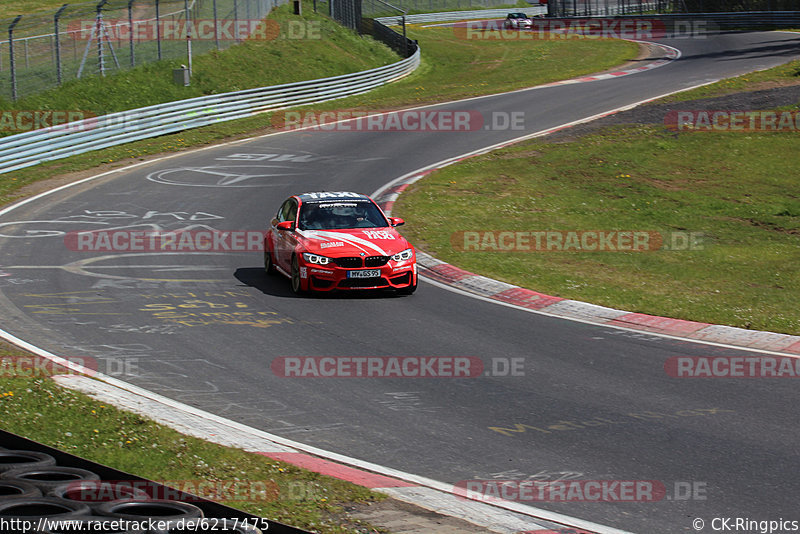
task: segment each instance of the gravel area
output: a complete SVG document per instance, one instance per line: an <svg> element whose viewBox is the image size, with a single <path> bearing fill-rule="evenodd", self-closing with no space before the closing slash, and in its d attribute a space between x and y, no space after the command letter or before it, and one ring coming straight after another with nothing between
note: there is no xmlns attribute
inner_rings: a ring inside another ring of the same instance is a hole
<svg viewBox="0 0 800 534"><path fill-rule="evenodd" d="M670 111L709 110L753 111L758 110L767 110L788 106L797 106L800 110L800 81L797 84L760 90L734 93L723 96L678 102L644 104L630 110L624 111L553 133L543 138L552 141L569 141L595 132L607 126L630 124L664 124L665 117Z"/></svg>

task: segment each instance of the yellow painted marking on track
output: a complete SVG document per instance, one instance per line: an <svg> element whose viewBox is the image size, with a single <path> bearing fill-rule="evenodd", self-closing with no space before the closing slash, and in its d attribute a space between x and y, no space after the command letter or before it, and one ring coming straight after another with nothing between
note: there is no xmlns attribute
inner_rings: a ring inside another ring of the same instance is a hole
<svg viewBox="0 0 800 534"><path fill-rule="evenodd" d="M736 413L735 411L719 408L697 408L675 411L671 413L665 413L649 411L634 412L618 415L613 419L598 417L586 420L563 420L541 424L537 426L520 423L515 423L507 427L497 426L489 426L488 429L506 436L512 436L525 433L529 430L544 434L550 434L567 431L578 431L596 427L624 424L640 421L655 421L669 419L680 419L688 417L705 417L727 413Z"/></svg>

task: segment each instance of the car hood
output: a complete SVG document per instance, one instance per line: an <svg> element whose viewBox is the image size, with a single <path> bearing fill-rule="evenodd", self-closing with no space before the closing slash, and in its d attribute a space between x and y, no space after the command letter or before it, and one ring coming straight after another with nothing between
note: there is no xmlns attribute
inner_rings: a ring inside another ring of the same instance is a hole
<svg viewBox="0 0 800 534"><path fill-rule="evenodd" d="M298 230L297 234L302 238L303 244L307 251L327 256L337 257L358 255L373 256L381 255L389 256L411 247L408 241L392 227L380 228L336 230Z"/></svg>

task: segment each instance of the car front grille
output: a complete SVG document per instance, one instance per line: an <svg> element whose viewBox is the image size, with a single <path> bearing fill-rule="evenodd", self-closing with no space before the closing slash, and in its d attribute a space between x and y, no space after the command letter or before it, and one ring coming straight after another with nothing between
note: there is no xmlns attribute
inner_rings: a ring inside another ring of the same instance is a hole
<svg viewBox="0 0 800 534"><path fill-rule="evenodd" d="M333 260L336 265L343 268L359 268L363 266L363 261L361 257L341 257L339 258L334 258Z"/></svg>
<svg viewBox="0 0 800 534"><path fill-rule="evenodd" d="M389 261L390 257L388 256L373 256L367 257L364 261L365 267L379 267L385 265Z"/></svg>

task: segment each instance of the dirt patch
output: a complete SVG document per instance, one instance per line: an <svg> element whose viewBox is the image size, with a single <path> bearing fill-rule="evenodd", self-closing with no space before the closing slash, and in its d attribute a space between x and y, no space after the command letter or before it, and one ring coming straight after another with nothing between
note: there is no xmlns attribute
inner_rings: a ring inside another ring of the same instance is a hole
<svg viewBox="0 0 800 534"><path fill-rule="evenodd" d="M347 515L360 520L366 521L375 526L385 529L394 534L459 534L488 533L493 531L475 525L466 521L443 515L390 498L380 502L361 504L347 508Z"/></svg>
<svg viewBox="0 0 800 534"><path fill-rule="evenodd" d="M665 125L665 118L670 112L692 110L720 110L743 111L767 110L789 106L797 106L800 101L800 82L767 89L734 93L727 95L679 102L644 104L629 110L616 113L584 124L580 124L551 134L542 138L548 141L573 141L583 136L594 133L608 126L637 124L646 125Z"/></svg>

